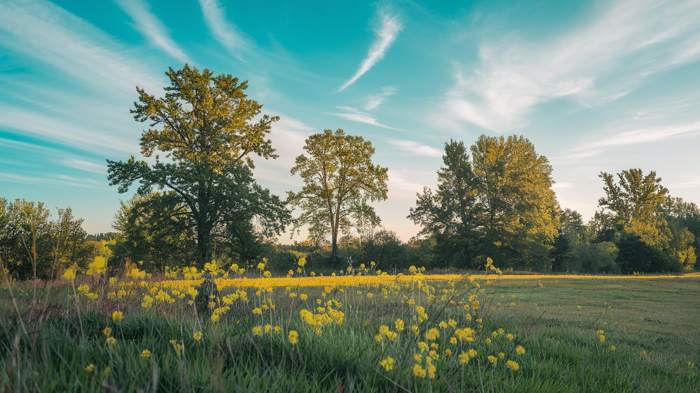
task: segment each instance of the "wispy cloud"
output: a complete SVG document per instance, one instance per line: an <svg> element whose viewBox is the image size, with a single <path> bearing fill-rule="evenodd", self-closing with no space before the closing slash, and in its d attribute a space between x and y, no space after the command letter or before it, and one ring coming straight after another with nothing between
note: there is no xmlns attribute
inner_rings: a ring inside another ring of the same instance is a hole
<svg viewBox="0 0 700 393"><path fill-rule="evenodd" d="M378 127L388 129L394 130L398 130L398 129L385 124L380 122L370 114L359 110L355 108L347 106L340 106L336 107L341 111L332 113L334 115L340 118L356 122L367 124Z"/></svg>
<svg viewBox="0 0 700 393"><path fill-rule="evenodd" d="M74 158L70 158L63 161L63 165L73 168L81 170L81 171L104 175L106 174L106 167L103 162L102 164L91 161L80 159Z"/></svg>
<svg viewBox="0 0 700 393"><path fill-rule="evenodd" d="M439 157L443 154L439 149L410 140L392 139L388 142L401 150L415 155L429 157Z"/></svg>
<svg viewBox="0 0 700 393"><path fill-rule="evenodd" d="M246 50L249 46L246 38L237 30L235 26L226 20L224 12L221 6L217 0L198 0L203 13L205 22L218 42L225 47L230 54L240 59L242 51Z"/></svg>
<svg viewBox="0 0 700 393"><path fill-rule="evenodd" d="M343 91L354 83L374 66L378 62L383 58L386 52L392 45L402 28L402 24L397 15L391 15L387 9L380 9L378 14L379 18L379 23L375 31L376 36L375 40L369 49L368 53L353 76L344 83L338 90Z"/></svg>
<svg viewBox="0 0 700 393"><path fill-rule="evenodd" d="M634 90L645 78L678 65L696 60L700 57L700 8L695 0L668 1L638 0L626 0L612 4L599 15L582 27L560 37L546 41L528 42L508 38L503 40L481 43L476 66L470 65L470 71L465 71L459 64L455 68L453 87L447 92L441 105L447 108L448 115L453 122L468 122L483 128L501 132L509 131L528 123L528 115L539 104L566 96L588 105L592 105L614 101Z"/></svg>
<svg viewBox="0 0 700 393"><path fill-rule="evenodd" d="M169 35L165 27L152 13L149 9L148 5L141 0L119 0L118 3L121 7L133 20L137 29L155 45L163 50L171 56L183 63L192 63L192 61L178 45L173 40Z"/></svg>
<svg viewBox="0 0 700 393"><path fill-rule="evenodd" d="M373 110L379 107L389 97L395 94L399 90L395 87L391 86L385 86L377 93L369 96L366 101L364 108L369 111Z"/></svg>
<svg viewBox="0 0 700 393"><path fill-rule="evenodd" d="M673 138L700 134L700 121L692 121L694 122L666 125L662 125L624 130L617 130L610 132L596 140L584 143L572 149L566 154L558 159L574 161L594 156L602 153L612 148L650 143L661 142Z"/></svg>
<svg viewBox="0 0 700 393"><path fill-rule="evenodd" d="M129 141L125 138L120 138L107 135L95 135L96 130L87 128L50 116L37 112L13 106L0 104L0 126L10 129L47 138L68 145L81 147L87 150L99 151L103 153L111 152L132 153L135 147L135 143Z"/></svg>
<svg viewBox="0 0 700 393"><path fill-rule="evenodd" d="M62 174L47 176L39 174L23 175L5 172L0 172L0 180L15 183L26 184L55 185L63 187L69 186L82 188L97 189L101 188L102 184L92 179L81 179Z"/></svg>
<svg viewBox="0 0 700 393"><path fill-rule="evenodd" d="M50 2L38 1L5 1L0 11L0 45L12 51L49 66L81 82L84 86L102 94L118 92L130 96L134 94L134 86L140 86L153 90L160 87L160 79L141 62L123 54L127 50L98 29Z"/></svg>

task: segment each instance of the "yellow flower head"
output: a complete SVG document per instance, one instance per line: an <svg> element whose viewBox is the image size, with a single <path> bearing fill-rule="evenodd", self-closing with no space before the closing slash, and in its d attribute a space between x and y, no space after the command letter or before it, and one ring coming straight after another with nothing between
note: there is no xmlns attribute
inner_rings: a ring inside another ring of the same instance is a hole
<svg viewBox="0 0 700 393"><path fill-rule="evenodd" d="M288 339L291 345L296 345L298 342L299 333L295 330L290 330L288 333Z"/></svg>
<svg viewBox="0 0 700 393"><path fill-rule="evenodd" d="M195 331L192 336L193 338L196 342L200 342L201 341L203 337L203 333L200 331Z"/></svg>
<svg viewBox="0 0 700 393"><path fill-rule="evenodd" d="M71 281L75 280L77 273L77 267L76 265L72 265L63 272L62 278L65 280Z"/></svg>
<svg viewBox="0 0 700 393"><path fill-rule="evenodd" d="M252 329L252 334L255 336L261 336L263 333L263 328L260 326L254 326Z"/></svg>
<svg viewBox="0 0 700 393"><path fill-rule="evenodd" d="M140 356L142 359L146 359L150 358L152 354L150 350L149 349L145 349L141 352Z"/></svg>
<svg viewBox="0 0 700 393"><path fill-rule="evenodd" d="M108 346L112 347L116 346L117 340L113 337L109 336L111 337L107 337L106 342Z"/></svg>
<svg viewBox="0 0 700 393"><path fill-rule="evenodd" d="M515 353L518 355L522 355L525 354L526 351L524 347L520 345L517 345L515 349Z"/></svg>
<svg viewBox="0 0 700 393"><path fill-rule="evenodd" d="M419 364L414 364L412 371L413 375L418 378L425 378L427 374L426 370Z"/></svg>
<svg viewBox="0 0 700 393"><path fill-rule="evenodd" d="M436 328L430 328L432 329L428 329L425 334L425 338L430 341L434 341L440 337L440 334L438 329Z"/></svg>
<svg viewBox="0 0 700 393"><path fill-rule="evenodd" d="M393 357L389 356L380 361L379 364L386 372L392 371L394 367L395 363L395 359Z"/></svg>
<svg viewBox="0 0 700 393"><path fill-rule="evenodd" d="M121 311L113 311L112 314L112 319L115 323L120 321L123 320L124 316L123 312Z"/></svg>
<svg viewBox="0 0 700 393"><path fill-rule="evenodd" d="M506 367L512 371L514 372L519 370L520 369L520 365L515 361L513 360L510 360L506 361Z"/></svg>
<svg viewBox="0 0 700 393"><path fill-rule="evenodd" d="M93 373L95 371L96 367L93 363L90 363L85 366L84 371L89 374Z"/></svg>
<svg viewBox="0 0 700 393"><path fill-rule="evenodd" d="M495 365L497 362L498 358L496 356L490 355L487 358L488 362L493 365Z"/></svg>

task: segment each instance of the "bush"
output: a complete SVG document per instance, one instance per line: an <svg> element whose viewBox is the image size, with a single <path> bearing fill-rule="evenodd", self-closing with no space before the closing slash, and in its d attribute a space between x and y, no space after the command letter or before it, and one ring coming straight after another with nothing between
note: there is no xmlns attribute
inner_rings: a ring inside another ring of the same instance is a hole
<svg viewBox="0 0 700 393"><path fill-rule="evenodd" d="M638 235L634 234L624 234L618 243L619 253L616 261L623 273L632 273L637 272L641 273L681 271L681 266L676 260L662 250L644 243Z"/></svg>
<svg viewBox="0 0 700 393"><path fill-rule="evenodd" d="M611 242L604 241L596 243L584 243L576 246L573 250L568 267L569 270L594 273L620 273L620 268L616 262L619 252L617 246Z"/></svg>

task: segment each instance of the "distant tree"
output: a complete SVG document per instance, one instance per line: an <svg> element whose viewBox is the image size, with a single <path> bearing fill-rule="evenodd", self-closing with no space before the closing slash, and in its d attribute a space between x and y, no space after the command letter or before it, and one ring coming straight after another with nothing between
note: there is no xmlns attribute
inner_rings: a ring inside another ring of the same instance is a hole
<svg viewBox="0 0 700 393"><path fill-rule="evenodd" d="M681 260L686 262L681 262L684 266L684 270L689 270L695 265L693 256L697 255L700 245L700 209L695 203L687 202L680 198L669 198L667 205L668 217L669 223L674 234L673 246L681 256ZM687 246L690 237L688 233L683 233L686 229L693 237L693 250L691 251ZM684 242L686 245L682 246Z"/></svg>
<svg viewBox="0 0 700 393"><path fill-rule="evenodd" d="M668 197L668 191L661 183L654 170L645 175L641 169L624 170L617 174L617 182L612 174L603 172L598 176L603 180L605 196L599 199L599 206L602 210L602 214L609 214L613 225L627 233L633 233L638 235L642 241L651 246L661 248L667 247L671 234L663 207Z"/></svg>
<svg viewBox="0 0 700 393"><path fill-rule="evenodd" d="M559 271L569 271L572 267L570 263L572 258L572 253L575 248L582 243L587 240L586 228L583 222L581 214L571 209L566 209L560 212L559 219L560 223L558 235L555 239L552 253L553 261L552 270Z"/></svg>
<svg viewBox="0 0 700 393"><path fill-rule="evenodd" d="M557 203L552 187L551 168L546 157L537 154L532 143L523 137L511 136L507 138L481 136L471 148L471 160L463 143L452 141L445 146L444 165L438 173L438 187L436 191L425 189L417 198L416 207L410 210L409 218L422 227L421 234L433 237L438 247L437 254L452 261L471 266L478 266L484 258L489 257L506 264L545 270L550 268L550 254L558 229Z"/></svg>
<svg viewBox="0 0 700 393"><path fill-rule="evenodd" d="M618 247L612 242L604 241L600 242L590 243L586 242L575 245L572 249L571 255L568 261L568 267L567 271L574 271L592 273L619 273L620 269L617 263L619 252Z"/></svg>
<svg viewBox="0 0 700 393"><path fill-rule="evenodd" d="M358 217L372 217L377 222L373 207L368 203L387 199L387 191L388 169L372 163L374 151L372 144L359 136L346 135L340 128L334 132L329 129L306 138L303 154L297 157L290 173L301 175L304 187L298 192L289 192L288 201L302 212L295 220L295 228L308 224L310 236L316 240L330 233L331 239L331 259L335 260L338 253L338 237L340 232L359 224Z"/></svg>
<svg viewBox="0 0 700 393"><path fill-rule="evenodd" d="M141 136L141 154L147 158L155 156L151 161L137 160L133 157L126 161L108 161L109 184L118 186L119 192L126 192L134 182L139 183L137 194L146 195L155 189L172 191L179 205L178 214L187 214L189 223L196 232L196 261L200 265L212 259L213 233L216 227L228 225L223 219L232 212L250 211L253 217L243 217L273 223L272 230L278 232L289 219L289 212L285 209L281 200L255 183L252 172L254 155L264 159L277 158L268 136L272 123L279 118L261 113L261 105L246 95L247 84L230 75L215 75L208 69L200 70L186 65L180 70L169 69L166 74L170 82L163 97L158 98L137 87L139 98L132 112L136 121L148 123L149 127ZM161 160L159 153L164 154L165 160Z"/></svg>
<svg viewBox="0 0 700 393"><path fill-rule="evenodd" d="M674 271L681 271L681 267L670 255L660 248L651 245L642 239L640 234L629 232L622 235L618 243L619 253L616 262L623 273L644 273Z"/></svg>
<svg viewBox="0 0 700 393"><path fill-rule="evenodd" d="M9 203L5 200L0 198L0 261L12 276L21 279L50 279L55 277L58 271L72 264L84 266L95 250L86 241L87 234L82 227L82 219L75 219L70 209L58 209L56 219L52 220L51 214L43 203L18 200Z"/></svg>

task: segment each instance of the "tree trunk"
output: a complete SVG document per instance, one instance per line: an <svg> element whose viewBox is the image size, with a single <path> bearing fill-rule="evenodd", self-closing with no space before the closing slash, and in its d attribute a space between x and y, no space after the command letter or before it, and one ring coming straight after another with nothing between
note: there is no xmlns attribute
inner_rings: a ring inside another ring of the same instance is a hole
<svg viewBox="0 0 700 393"><path fill-rule="evenodd" d="M212 255L211 227L205 223L201 223L197 225L197 265L201 268L206 263L211 261Z"/></svg>
<svg viewBox="0 0 700 393"><path fill-rule="evenodd" d="M331 235L332 239L331 240L331 258L332 262L335 262L337 258L337 232L338 232L337 228L332 228Z"/></svg>

